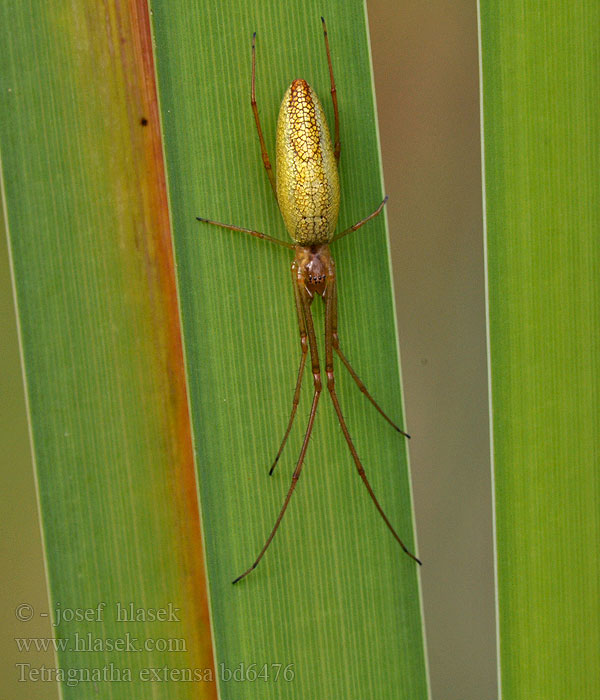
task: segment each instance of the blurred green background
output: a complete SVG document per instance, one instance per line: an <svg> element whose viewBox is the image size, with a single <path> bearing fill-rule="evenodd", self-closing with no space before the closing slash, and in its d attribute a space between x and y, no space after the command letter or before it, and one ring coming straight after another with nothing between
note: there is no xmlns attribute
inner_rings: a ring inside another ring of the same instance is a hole
<svg viewBox="0 0 600 700"><path fill-rule="evenodd" d="M497 697L495 643L491 490L489 461L480 154L476 2L461 0L454 3L371 0L368 6L381 139L394 272L407 421L412 436L410 452L422 579L433 700L492 700ZM15 636L52 636L40 617L26 624L15 620L15 607L25 601L38 610L47 610L45 579L6 244L3 236L0 245L0 292L2 357L0 417L3 440L1 479L3 587L1 655L8 662L2 665L0 687L3 697L21 700L58 698L57 690L51 683L18 683L15 663L54 664L52 652L37 656L16 652ZM343 85L338 85L338 94L343 101Z"/></svg>

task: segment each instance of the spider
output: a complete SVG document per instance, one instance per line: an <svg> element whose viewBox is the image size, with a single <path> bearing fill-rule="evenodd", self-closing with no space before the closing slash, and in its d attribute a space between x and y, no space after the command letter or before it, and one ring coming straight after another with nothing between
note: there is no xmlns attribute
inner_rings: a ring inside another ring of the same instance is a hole
<svg viewBox="0 0 600 700"><path fill-rule="evenodd" d="M256 32L252 36L252 65L251 104L259 139L263 163L286 227L294 243L285 242L258 231L198 217L199 221L235 231L240 231L295 251L291 267L292 280L300 336L301 356L291 413L283 439L269 474L273 473L290 433L297 410L307 356L310 350L314 389L309 419L300 453L285 500L272 530L254 563L232 582L236 584L256 568L277 532L301 473L323 387L322 375L311 308L315 296L320 296L325 304L325 371L326 385L346 441L359 474L369 494L385 523L406 554L419 564L420 560L408 550L390 523L372 489L352 440L341 410L335 387L333 357L336 353L361 391L385 419L403 436L410 437L390 419L370 394L340 349L338 332L337 295L335 265L328 245L359 228L381 212L387 200L387 196L371 214L342 232L335 234L339 209L340 192L337 166L340 155L339 114L336 89L325 20L321 17L328 65L335 122L334 140L332 144L322 106L314 90L302 79L294 79L284 95L278 118L276 142L276 176L273 171L264 139L255 96Z"/></svg>

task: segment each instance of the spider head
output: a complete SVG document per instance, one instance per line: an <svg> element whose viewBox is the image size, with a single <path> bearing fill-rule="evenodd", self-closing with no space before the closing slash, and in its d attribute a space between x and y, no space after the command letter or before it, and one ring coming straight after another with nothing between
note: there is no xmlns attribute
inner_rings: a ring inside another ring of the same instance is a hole
<svg viewBox="0 0 600 700"><path fill-rule="evenodd" d="M327 273L324 265L316 263L318 264L310 264L305 271L305 284L308 290L312 293L316 293L323 296L327 282Z"/></svg>
<svg viewBox="0 0 600 700"><path fill-rule="evenodd" d="M327 286L328 280L331 276L332 271L331 267L332 263L331 257L328 250L324 247L319 247L314 249L310 249L304 261L303 270L304 283L311 296L315 294L323 296Z"/></svg>
<svg viewBox="0 0 600 700"><path fill-rule="evenodd" d="M329 284L335 277L334 263L327 245L305 247L297 245L294 265L297 271L298 279L312 298L316 294L323 297Z"/></svg>

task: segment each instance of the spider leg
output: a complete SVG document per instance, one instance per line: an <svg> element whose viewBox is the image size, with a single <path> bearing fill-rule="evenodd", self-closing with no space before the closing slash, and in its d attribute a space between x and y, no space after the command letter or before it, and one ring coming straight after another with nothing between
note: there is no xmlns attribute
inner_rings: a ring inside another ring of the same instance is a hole
<svg viewBox="0 0 600 700"><path fill-rule="evenodd" d="M252 70L251 93L251 104L257 129L261 149L261 153L264 166L276 199L277 199L276 186L275 178L263 135L255 94L255 52L256 32L254 32L252 39Z"/></svg>
<svg viewBox="0 0 600 700"><path fill-rule="evenodd" d="M218 226L225 229L243 232L267 241L290 249L294 249L294 245L290 243L283 241L258 231L245 228L220 222L200 217L195 217L198 221Z"/></svg>
<svg viewBox="0 0 600 700"><path fill-rule="evenodd" d="M337 295L335 275L328 282L324 298L325 302L325 339L327 387L345 438L351 453L358 472L369 494L381 516L394 537L406 554L420 565L421 561L409 551L398 535L387 517L373 491L352 440L340 407L335 388L333 360L334 339L333 341L334 328L337 328Z"/></svg>
<svg viewBox="0 0 600 700"><path fill-rule="evenodd" d="M376 210L366 217L352 226L337 234L333 237L331 242L334 242L345 236L350 233L356 230L375 217L381 212L388 199L387 194L384 199L377 208Z"/></svg>
<svg viewBox="0 0 600 700"><path fill-rule="evenodd" d="M297 411L308 349L308 344L306 326L299 288L297 282L297 274L298 266L295 260L291 267L293 288L299 328L300 333L301 353L301 358L293 400L291 413L285 433L276 456L269 471L269 475L272 475L281 455L291 430Z"/></svg>
<svg viewBox="0 0 600 700"><path fill-rule="evenodd" d="M374 399L345 356L342 352L340 347L337 326L337 294L335 289L331 298L332 311L332 343L334 351L336 352L344 365L361 391L376 409L395 430L410 439L410 435L404 431L396 424L388 416Z"/></svg>
<svg viewBox="0 0 600 700"><path fill-rule="evenodd" d="M319 399L322 389L320 367L314 325L310 308L312 299L306 290L302 281L296 277L295 284L298 289L298 296L300 300L300 306L306 327L311 357L314 385L314 393L307 428L298 460L292 476L292 480L282 507L272 530L254 563L242 574L233 581L234 585L254 570L266 552L278 529L289 503L301 473L306 453L312 432Z"/></svg>
<svg viewBox="0 0 600 700"><path fill-rule="evenodd" d="M341 146L340 140L339 113L336 86L333 71L328 36L325 19L321 17L323 27L326 52L330 77L331 95L334 111L334 155L337 163L339 161Z"/></svg>

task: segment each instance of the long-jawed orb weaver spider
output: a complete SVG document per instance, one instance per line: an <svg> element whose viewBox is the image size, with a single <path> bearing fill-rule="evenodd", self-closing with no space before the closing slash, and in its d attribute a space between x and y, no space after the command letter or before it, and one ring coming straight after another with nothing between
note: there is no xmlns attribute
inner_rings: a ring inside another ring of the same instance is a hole
<svg viewBox="0 0 600 700"><path fill-rule="evenodd" d="M251 104L259 139L263 163L287 229L295 244L282 241L260 232L199 217L199 221L248 234L295 251L291 272L300 335L301 357L291 413L283 439L269 473L273 473L288 438L297 410L307 355L310 350L314 390L307 428L288 492L274 526L257 558L250 567L232 582L237 583L255 569L275 536L300 476L311 434L322 389L321 371L311 307L315 295L320 295L325 304L325 362L326 384L342 430L358 472L376 507L391 532L406 554L421 565L420 560L408 550L387 518L372 489L353 443L339 404L335 388L333 354L337 354L359 388L381 415L403 436L410 437L390 419L370 394L340 349L338 334L336 274L329 244L358 229L381 212L387 200L383 200L374 212L344 231L334 234L337 223L340 196L337 166L340 155L339 112L325 19L321 18L328 64L335 123L334 144L332 144L325 116L319 99L307 82L301 79L294 80L284 95L278 118L276 142L276 175L274 175L264 139L255 97L255 32L252 39L252 63Z"/></svg>

